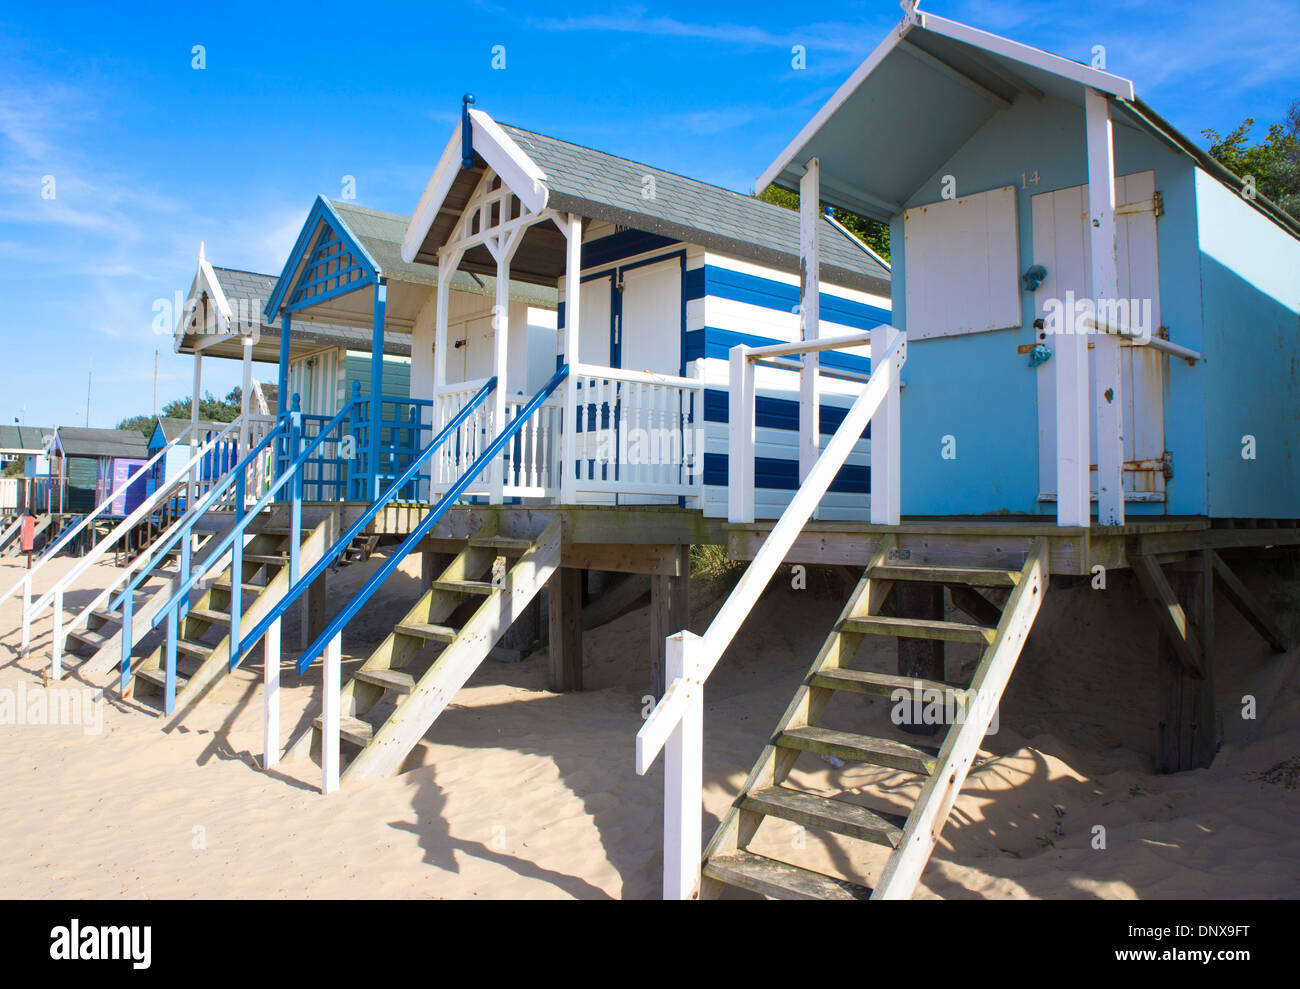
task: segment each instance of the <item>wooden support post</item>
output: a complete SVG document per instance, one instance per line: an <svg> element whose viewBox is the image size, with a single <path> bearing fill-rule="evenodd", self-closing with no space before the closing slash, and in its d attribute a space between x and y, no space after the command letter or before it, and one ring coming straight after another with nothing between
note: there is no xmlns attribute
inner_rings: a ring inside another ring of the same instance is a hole
<svg viewBox="0 0 1300 989"><path fill-rule="evenodd" d="M370 379L369 442L368 501L377 499L382 489L381 446L383 408L382 379L385 347L384 343L386 300L386 283L381 280L375 287L373 317ZM296 448L291 455L296 456Z"/></svg>
<svg viewBox="0 0 1300 989"><path fill-rule="evenodd" d="M656 699L662 698L666 687L666 644L668 637L688 629L690 616L690 545L678 547L678 571L676 575L651 575L651 627L651 691Z"/></svg>
<svg viewBox="0 0 1300 989"><path fill-rule="evenodd" d="M281 619L277 617L270 626L263 640L264 664L264 744L263 769L269 769L278 764L280 759L280 707Z"/></svg>
<svg viewBox="0 0 1300 989"><path fill-rule="evenodd" d="M577 437L576 432L578 412L577 379L576 369L580 362L580 309L582 218L574 213L567 216L566 238L564 358L571 370L563 386L562 454L560 462L561 504L571 505L577 502L576 485Z"/></svg>
<svg viewBox="0 0 1300 989"><path fill-rule="evenodd" d="M583 689L582 617L581 597L582 573L579 569L559 567L548 582L549 642L550 690L559 692Z"/></svg>
<svg viewBox="0 0 1300 989"><path fill-rule="evenodd" d="M497 379L497 385L490 399L492 406L493 436L498 435L506 429L507 397L510 393L508 377L510 256L503 244L501 255L497 258L496 295L492 322L493 334L493 373ZM493 460L489 468L489 502L495 505L502 504L504 499L503 489L508 480L505 476L505 455L500 455Z"/></svg>
<svg viewBox="0 0 1300 989"><path fill-rule="evenodd" d="M754 472L755 426L755 367L747 357L747 347L738 345L729 350L728 520L732 523L753 523L755 516Z"/></svg>
<svg viewBox="0 0 1300 989"><path fill-rule="evenodd" d="M341 633L332 638L326 645L323 660L323 711L321 739L322 788L324 795L336 792L339 787L340 753Z"/></svg>
<svg viewBox="0 0 1300 989"><path fill-rule="evenodd" d="M1115 299L1118 293L1112 124L1108 96L1090 88L1085 90L1086 128L1089 182L1088 199L1092 292L1096 302ZM1124 455L1123 416L1123 392L1120 337L1100 332L1094 335L1094 381L1092 391L1096 410L1098 491L1098 524L1103 525L1122 525L1126 516L1122 480Z"/></svg>
<svg viewBox="0 0 1300 989"><path fill-rule="evenodd" d="M943 641L899 637L897 641L897 671L899 676L931 680L944 680L945 654ZM944 589L942 584L923 582L904 581L895 586L895 610L899 617L942 620L944 616ZM936 733L938 725L925 723L925 704L917 702L913 704L910 722L898 726L906 733L931 737Z"/></svg>
<svg viewBox="0 0 1300 989"><path fill-rule="evenodd" d="M818 230L821 221L820 202L819 160L810 158L800 182L800 339L805 342L818 339L820 335L819 300L819 259ZM810 351L802 356L802 368L799 374L799 476L801 484L808 475L820 452L819 395L819 353Z"/></svg>
<svg viewBox="0 0 1300 989"><path fill-rule="evenodd" d="M1158 650L1158 736L1155 762L1157 773L1171 773L1210 766L1218 747L1218 731L1215 705L1212 660L1213 632L1213 553L1202 550L1196 557L1196 566L1170 572L1171 591L1185 616L1187 639L1197 642L1204 675L1198 678L1188 667L1174 635L1162 625Z"/></svg>
<svg viewBox="0 0 1300 989"><path fill-rule="evenodd" d="M895 371L891 376L885 397L871 422L870 516L872 524L899 525L901 513L901 418L900 379ZM883 324L872 328L870 341L871 369L874 375L879 365L879 361L897 341L900 331L891 324Z"/></svg>
<svg viewBox="0 0 1300 989"><path fill-rule="evenodd" d="M195 458L199 446L198 431L199 411L201 406L202 356L196 350L194 356L192 397L189 436L188 435L191 465L187 489L187 507L195 504L200 467Z"/></svg>
<svg viewBox="0 0 1300 989"><path fill-rule="evenodd" d="M327 568L311 583L302 599L301 647L304 651L324 630L328 623L327 606L327 583L329 570Z"/></svg>
<svg viewBox="0 0 1300 989"><path fill-rule="evenodd" d="M242 461L251 450L249 413L251 406L253 338L250 334L243 340L242 363L241 406L238 454L236 461Z"/></svg>

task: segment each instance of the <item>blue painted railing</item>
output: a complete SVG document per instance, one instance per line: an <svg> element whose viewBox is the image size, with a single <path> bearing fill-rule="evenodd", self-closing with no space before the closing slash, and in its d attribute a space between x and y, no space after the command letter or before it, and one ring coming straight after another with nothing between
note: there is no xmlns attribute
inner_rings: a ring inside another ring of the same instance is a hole
<svg viewBox="0 0 1300 989"><path fill-rule="evenodd" d="M466 469L428 513L299 657L296 666L299 676L305 672L333 638L340 633L374 593L447 512L474 480L509 444L536 411L567 377L570 367L566 364L561 367L491 442L481 455ZM466 410L482 400L486 385ZM403 482L400 478L389 491L399 488ZM417 461L409 471L419 467Z"/></svg>
<svg viewBox="0 0 1300 989"><path fill-rule="evenodd" d="M379 462L376 468L370 464L370 423L371 409L368 403L358 409L354 421L354 429L357 441L358 461L349 489L349 497L355 500L369 500L368 494L376 469L381 486L402 475L425 448L422 435L434 428L424 421L423 410L433 406L432 400L383 396L380 403L380 429ZM400 495L405 499L417 498L419 482L428 478L422 475L412 477Z"/></svg>
<svg viewBox="0 0 1300 989"><path fill-rule="evenodd" d="M496 377L486 382L473 397L444 427L433 440L392 484L367 509L301 578L293 582L286 593L258 623L239 645L240 654L246 653L288 609L336 558L341 555L384 506L397 499L403 489L416 480L422 467L449 437L453 436L476 409L484 403L496 386Z"/></svg>
<svg viewBox="0 0 1300 989"><path fill-rule="evenodd" d="M164 620L168 621L168 656L166 694L174 695L174 663L175 645L171 637L179 632L179 623L173 613L187 602L190 591L227 551L231 551L230 650L229 669L233 671L242 659L241 645L243 546L247 527L275 497L282 487L292 481L289 566L291 587L298 577L301 530L301 506L307 468L322 458L313 456L347 420L359 398L355 398L323 425L255 504L244 511L235 526L219 540L207 557L208 564L180 575L180 585L154 615L151 624L155 628ZM301 430L302 412L290 412L290 449L305 443ZM242 474L236 478L237 491L236 502L242 506L244 502L244 478Z"/></svg>
<svg viewBox="0 0 1300 989"><path fill-rule="evenodd" d="M235 512L243 512L247 471L271 444L279 439L283 433L292 431L292 419L286 419L270 430L249 454L199 499L183 524L161 543L150 564L140 569L124 587L109 606L110 610L122 609L120 688L124 691L129 680L131 651L134 644L132 623L135 591L154 571L179 541L181 549L180 566L182 578L189 577L193 525L227 495L233 483L236 489ZM169 631L168 660L168 705L174 703L175 642L172 627ZM180 607L171 609L173 621L177 623L189 606L187 599Z"/></svg>

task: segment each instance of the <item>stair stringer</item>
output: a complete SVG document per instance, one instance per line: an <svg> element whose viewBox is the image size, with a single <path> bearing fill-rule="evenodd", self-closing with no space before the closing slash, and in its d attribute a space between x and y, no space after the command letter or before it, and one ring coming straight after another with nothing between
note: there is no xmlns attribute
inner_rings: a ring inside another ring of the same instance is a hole
<svg viewBox="0 0 1300 989"><path fill-rule="evenodd" d="M493 591L439 655L428 670L342 774L340 785L359 779L394 775L410 752L500 639L561 565L564 526L559 518L553 520L505 576L503 586Z"/></svg>
<svg viewBox="0 0 1300 989"><path fill-rule="evenodd" d="M789 775L799 754L796 750L778 748L773 742L781 732L791 728L806 727L819 719L834 692L810 685L812 677L824 669L842 667L851 659L866 633L841 630L844 622L851 618L877 614L892 586L892 582L870 577L872 570L884 563L897 543L894 535L886 535L877 544L869 563L824 642L819 652L732 804L725 813L702 856L702 865L711 858L747 846L761 823L763 815L741 809L741 804L753 790L779 784ZM725 885L701 873L699 899L715 899Z"/></svg>
<svg viewBox="0 0 1300 989"><path fill-rule="evenodd" d="M931 854L991 722L994 713L1014 669L1049 584L1049 546L1047 538L1038 537L1032 542L1018 583L1006 603L994 637L981 658L967 692L969 698L962 723L945 737L934 773L927 777L905 826L899 845L890 856L873 891L872 899L909 899Z"/></svg>
<svg viewBox="0 0 1300 989"><path fill-rule="evenodd" d="M376 648L341 689L339 709L342 715L357 716L355 693L358 688L357 673L404 668L430 644L427 640L413 642L398 634L395 627ZM463 602L463 596L430 586L397 624L402 625L419 623L440 624L450 618ZM498 554L492 550L477 548L468 543L439 576L437 580L461 580L476 579L484 573ZM285 749L284 761L290 762L310 754L315 728L310 720ZM494 514L471 539L495 535L497 530L497 518Z"/></svg>
<svg viewBox="0 0 1300 989"><path fill-rule="evenodd" d="M229 675L230 637L228 632L177 693L175 708L165 727L169 731L176 727L185 716L207 697L219 682ZM299 551L299 569L306 569L320 559L338 537L340 524L338 509L330 512L301 543ZM269 611L291 588L289 569L286 565L267 583L266 588L243 611L240 626L244 629L250 629L264 617Z"/></svg>

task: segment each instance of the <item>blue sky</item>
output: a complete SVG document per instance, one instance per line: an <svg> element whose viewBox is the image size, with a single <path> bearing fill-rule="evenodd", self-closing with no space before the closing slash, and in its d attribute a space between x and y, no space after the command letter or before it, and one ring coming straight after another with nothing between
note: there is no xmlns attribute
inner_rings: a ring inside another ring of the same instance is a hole
<svg viewBox="0 0 1300 989"><path fill-rule="evenodd" d="M358 204L409 214L457 118L461 93L471 92L496 118L743 191L902 15L895 0L816 3L721 2L638 5L575 2L562 8L511 3L332 4L324 1L299 8L268 2L135 6L6 4L0 22L0 421L79 425L86 420L87 375L93 373L89 423L103 427L153 408L154 351L159 351L159 402L189 394L192 363L152 330L155 302L188 289L201 239L216 264L277 273L316 194L339 199L344 175L355 176ZM924 8L1083 61L1105 44L1109 69L1134 79L1140 95L1191 137L1210 126L1223 131L1254 115L1260 133L1300 92L1300 2L1292 0L1087 3L1052 0L932 0ZM235 364L209 360L204 377L214 393L223 394L239 381ZM792 69L791 46L806 46L807 69ZM191 68L195 44L205 46L206 68ZM43 177L54 176L55 199L41 198ZM496 45L505 46L505 69L491 68ZM272 381L274 369L259 364L258 377Z"/></svg>

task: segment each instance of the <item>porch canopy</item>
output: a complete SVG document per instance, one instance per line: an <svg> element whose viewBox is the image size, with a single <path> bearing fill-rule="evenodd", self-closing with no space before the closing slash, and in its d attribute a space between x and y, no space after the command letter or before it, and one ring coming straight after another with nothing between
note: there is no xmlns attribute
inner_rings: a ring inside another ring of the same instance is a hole
<svg viewBox="0 0 1300 989"><path fill-rule="evenodd" d="M1145 131L1194 160L1198 166L1237 192L1241 181L1137 97L1132 80L920 10L916 1L899 24L824 105L757 180L757 189L776 186L797 191L808 161L817 158L822 201L887 223L937 170L991 118L1020 98L1043 99L1046 95L1083 108L1090 90L1107 97L1113 121ZM1300 233L1300 223L1265 198L1258 195L1252 204L1294 233Z"/></svg>

